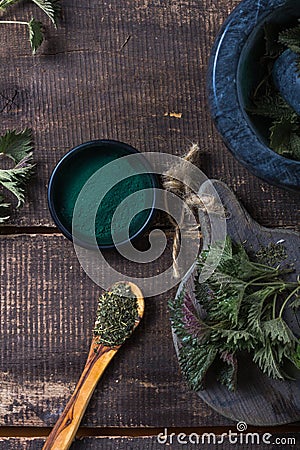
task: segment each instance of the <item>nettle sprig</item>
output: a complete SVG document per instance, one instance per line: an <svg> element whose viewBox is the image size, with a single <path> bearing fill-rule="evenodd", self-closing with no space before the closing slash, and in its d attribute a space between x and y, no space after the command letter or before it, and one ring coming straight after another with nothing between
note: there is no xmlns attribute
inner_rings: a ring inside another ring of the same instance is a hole
<svg viewBox="0 0 300 450"><path fill-rule="evenodd" d="M237 386L238 357L241 352L249 353L252 359L266 375L275 379L289 379L286 368L290 363L300 370L300 346L298 340L284 319L283 314L286 308L298 309L300 302L300 280L293 282L286 282L282 277L293 269L283 269L251 261L242 245L234 245L228 236L224 245L215 244L207 251L202 251L198 261L195 279L195 291L196 305L184 288L180 295L169 303L172 326L180 340L179 359L181 368L191 387L196 390L203 389L208 370L213 366L218 380L233 392ZM209 269L216 268L205 282L199 282L199 276L203 270Z"/></svg>
<svg viewBox="0 0 300 450"><path fill-rule="evenodd" d="M297 68L300 74L300 24L282 31L277 25L270 23L266 23L264 29L265 37L265 54L262 60L265 73L262 79L256 88L252 98L253 106L247 110L251 113L265 118L270 121L269 134L269 145L274 151L283 156L297 160L300 160L300 119L298 114L294 111L276 88L272 80L272 71L277 58L288 48L299 56Z"/></svg>
<svg viewBox="0 0 300 450"><path fill-rule="evenodd" d="M20 24L28 27L29 39L33 54L35 54L37 50L40 46L44 40L43 27L42 23L34 18L32 18L29 22L25 21L15 20L0 20L0 24ZM60 9L59 0L30 0L33 2L46 14L56 28L57 25L57 19ZM21 0L0 0L0 13L5 11L11 6L19 2Z"/></svg>
<svg viewBox="0 0 300 450"><path fill-rule="evenodd" d="M9 212L10 202L3 197L10 192L17 199L17 207L22 206L25 200L25 192L24 190L27 180L32 176L34 169L32 146L32 137L30 129L26 129L22 132L10 131L6 132L6 134L0 137L0 187L2 188L0 192L0 223L5 222L9 217ZM1 168L1 158L7 157L13 162L13 167L8 169Z"/></svg>

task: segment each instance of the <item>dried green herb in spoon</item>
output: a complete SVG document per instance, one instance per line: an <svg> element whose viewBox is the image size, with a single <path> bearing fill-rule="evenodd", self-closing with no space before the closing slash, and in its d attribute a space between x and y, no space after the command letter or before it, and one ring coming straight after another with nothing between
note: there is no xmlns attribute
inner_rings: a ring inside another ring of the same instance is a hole
<svg viewBox="0 0 300 450"><path fill-rule="evenodd" d="M99 298L95 326L93 332L95 337L97 337L97 344L102 344L110 347L114 347L122 344L131 333L138 316L138 304L136 295L132 291L129 285L125 283L119 283L114 285L112 289L106 292Z"/></svg>
<svg viewBox="0 0 300 450"><path fill-rule="evenodd" d="M113 285L112 289L105 293L100 297L95 327L93 332L94 336L92 340L88 357L84 369L75 389L64 410L53 429L46 440L43 450L68 450L75 436L87 406L97 384L105 369L126 339L133 333L142 318L144 311L144 300L143 295L138 286L131 282L120 282Z"/></svg>

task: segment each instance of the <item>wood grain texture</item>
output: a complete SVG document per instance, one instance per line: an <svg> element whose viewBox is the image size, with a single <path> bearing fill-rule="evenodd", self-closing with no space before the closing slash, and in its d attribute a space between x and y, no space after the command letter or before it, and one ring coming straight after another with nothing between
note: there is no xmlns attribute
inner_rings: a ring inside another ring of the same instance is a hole
<svg viewBox="0 0 300 450"><path fill-rule="evenodd" d="M200 446L192 444L181 444L176 441L177 437L173 437L172 444L162 444L157 441L157 437L123 438L95 438L85 438L75 441L72 445L71 450L158 450L165 449L180 450L184 448L188 450L194 450ZM244 450L247 445L251 445L251 450L268 450L299 449L300 433L289 433L279 435L275 434L268 438L270 444L259 443L259 445L253 444L232 444L225 437L222 445L222 449L227 450L234 448L238 450ZM44 440L37 438L27 438L11 439L0 438L0 450L41 450ZM209 443L204 443L201 447L202 450L210 450L216 447L217 444ZM219 435L216 439L222 439ZM186 439L181 436L180 439ZM203 442L209 442L207 440Z"/></svg>
<svg viewBox="0 0 300 450"><path fill-rule="evenodd" d="M94 323L97 301L100 290L85 274L79 265L72 244L61 236L28 236L9 236L0 238L1 271L0 276L0 306L1 314L0 337L0 425L15 425L53 426L74 389L84 366L89 346L89 341ZM167 301L174 291L146 300L144 319L131 338L114 358L103 376L100 387L96 389L81 425L126 427L135 426L198 426L221 425L232 423L215 413L191 392L182 380L173 346L167 308ZM172 262L168 250L163 257L149 265L140 265L139 269L132 263L116 257L114 252L107 252L107 257L118 270L141 276L152 276Z"/></svg>
<svg viewBox="0 0 300 450"><path fill-rule="evenodd" d="M264 225L294 227L299 224L300 203L297 196L272 187L249 174L226 150L212 123L206 102L206 71L209 52L218 28L239 0L167 0L162 3L155 0L112 0L109 4L92 0L85 1L84 5L78 0L64 0L63 15L57 30L53 29L45 17L37 12L35 5L25 4L22 14L30 17L32 12L46 24L46 41L36 57L31 56L24 26L1 27L1 54L2 67L11 68L0 72L0 133L8 128L32 126L36 150L37 174L29 189L29 203L14 215L11 223L21 226L54 226L47 209L46 192L49 175L57 162L67 150L84 141L96 138L118 139L131 144L141 151L148 150L182 155L192 141L198 142L203 152L201 166L208 176L221 179L234 188L250 213ZM183 113L181 119L164 115L169 112ZM10 17L22 15L15 6L11 10Z"/></svg>
<svg viewBox="0 0 300 450"><path fill-rule="evenodd" d="M238 378L236 392L231 392L218 382L211 371L207 373L205 390L198 391L199 397L203 399L220 413L235 420L258 426L271 426L293 422L300 420L300 372L294 374L296 380L290 381L273 380L263 374L256 364L254 364L248 354L244 355L238 354ZM300 268L299 254L300 246L300 235L289 230L269 229L259 226L240 205L234 195L225 184L215 181L214 186L224 206L227 217L226 223L227 227L226 232L234 242L243 244L248 253L255 254L262 246L266 246L271 242L276 243L282 239L287 255L284 264L293 265L295 271L285 277L287 281L296 281ZM194 274L192 270L189 276L181 282L176 296L185 288L197 306L194 291ZM299 313L298 322L295 313L284 316L294 333L299 337L300 333L299 324ZM210 243L211 231L206 214L202 214L201 225L207 242ZM174 333L174 341L177 352L180 345L180 340Z"/></svg>
<svg viewBox="0 0 300 450"><path fill-rule="evenodd" d="M210 177L222 179L234 189L251 214L263 225L295 228L299 223L300 202L298 197L267 185L251 175L229 154L213 126L206 104L205 81L209 50L220 25L239 0L165 0L112 0L108 2L63 0L63 17L56 31L30 2L12 8L9 18L31 17L33 11L46 25L46 41L36 57L31 56L24 26L1 27L0 134L9 128L32 127L35 144L36 175L29 188L29 202L13 216L9 225L0 227L0 312L0 425L52 426L63 409L78 379L84 365L87 349L86 345L94 322L98 290L80 268L71 243L55 232L47 207L46 196L48 178L54 166L67 150L81 142L96 138L118 139L129 143L142 151L155 151L182 155L191 141L198 142L203 152L201 167ZM146 303L145 319L122 353L117 355L103 377L101 389L95 392L82 424L91 426L193 426L226 425L232 423L210 409L183 383L173 348L166 304L170 293L152 299ZM111 253L106 256L118 269L150 277L171 263L170 252L149 267L135 267ZM91 441L84 448L108 448L110 441L122 448L131 448L132 442L124 440ZM2 448L40 448L40 441L2 441ZM138 448L156 448L152 439L138 442ZM181 112L182 118L164 116L167 112ZM28 234L32 230L45 236ZM165 219L160 222L170 227Z"/></svg>

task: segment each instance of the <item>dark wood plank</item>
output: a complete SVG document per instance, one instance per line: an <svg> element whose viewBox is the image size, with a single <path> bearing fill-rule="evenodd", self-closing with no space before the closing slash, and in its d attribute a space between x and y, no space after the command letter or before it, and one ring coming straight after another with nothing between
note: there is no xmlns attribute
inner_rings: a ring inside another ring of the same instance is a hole
<svg viewBox="0 0 300 450"><path fill-rule="evenodd" d="M161 444L156 437L122 438L115 437L107 438L102 437L84 438L80 440L76 440L71 446L71 450L159 450L163 448L170 448L173 450L180 450L183 448L191 450L196 448L200 448L199 444L197 445L189 443L189 438L178 434L174 437L169 436L168 444L164 444L164 439ZM299 448L300 433L292 433L268 436L266 438L270 444L263 442L262 434L254 439L259 439L260 444L256 444L257 440L254 440L253 446L250 439L248 442L245 440L243 444L237 443L238 444L230 443L227 437L216 436L216 443L219 439L220 444L214 443L212 436L208 442L208 437L203 437L203 444L201 444L202 434L197 430L200 436L200 443L202 450L208 450L217 446L222 445L222 449L227 450L234 448L238 450L243 450L251 447L252 450L270 450L295 449ZM0 450L40 450L45 440L38 438L0 438ZM192 442L196 440L195 436L191 436ZM187 442L187 444L181 444L182 440ZM223 440L221 445L221 438Z"/></svg>
<svg viewBox="0 0 300 450"><path fill-rule="evenodd" d="M100 290L85 274L78 263L72 244L60 235L45 236L28 235L0 237L0 309L1 313L0 342L0 425L52 426L60 415L78 380L87 356L95 315L97 300ZM144 319L133 335L111 362L94 394L83 421L82 425L119 427L142 426L195 426L224 425L232 423L216 413L187 388L182 379L173 346L166 301L175 291L147 299ZM170 265L170 250L161 258L154 263L137 266L120 258L112 251L107 256L116 269L139 276L152 276L163 267Z"/></svg>
<svg viewBox="0 0 300 450"><path fill-rule="evenodd" d="M263 426L284 424L300 420L300 372L293 374L296 380L274 380L263 374L256 364L254 364L248 355L238 355L238 384L236 392L231 392L217 381L211 372L207 377L206 388L197 394L219 412L232 419L245 422L249 424ZM299 252L300 246L300 235L289 230L269 229L259 226L240 205L235 196L224 183L217 182L214 186L225 208L228 217L226 221L227 233L235 243L243 243L247 251L255 254L262 246L266 246L271 242L276 243L282 240L287 253L286 263L294 266L295 271L286 276L287 281L296 281L300 268ZM178 290L177 296L184 287L196 303L194 291L193 271L188 278L183 280ZM300 333L299 325L294 314L290 314L285 317L297 337ZM206 241L210 243L211 231L205 213L203 215L201 222ZM180 339L173 335L176 347L180 346ZM264 405L262 410L262 401Z"/></svg>
<svg viewBox="0 0 300 450"><path fill-rule="evenodd" d="M272 187L252 176L229 154L213 126L206 103L205 81L209 51L220 25L239 0L189 0L182 2L145 0L141 1L113 0L108 4L95 1L64 0L63 5L63 16L58 29L54 30L42 15L37 14L47 25L47 40L35 58L31 56L24 27L2 26L1 31L2 46L1 55L2 66L6 68L0 75L0 133L9 128L33 127L36 152L37 174L29 189L29 203L13 217L11 223L20 226L54 226L47 209L46 194L47 182L54 165L68 149L84 141L96 138L112 138L128 142L142 151L155 151L182 155L192 141L198 142L203 152L201 166L209 177L221 179L235 189L238 195L254 217L264 225L294 227L299 224L299 200L297 196ZM24 6L24 15L29 17L36 8L29 3ZM167 112L181 112L182 118L164 116ZM10 14L20 16L22 12L15 6Z"/></svg>

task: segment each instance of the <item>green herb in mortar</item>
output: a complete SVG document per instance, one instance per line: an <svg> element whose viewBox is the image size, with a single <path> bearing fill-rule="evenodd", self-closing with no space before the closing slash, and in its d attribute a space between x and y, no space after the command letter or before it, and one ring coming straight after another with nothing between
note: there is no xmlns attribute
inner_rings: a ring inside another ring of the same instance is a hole
<svg viewBox="0 0 300 450"><path fill-rule="evenodd" d="M122 344L131 333L138 315L138 305L136 296L133 293L130 287L125 283L119 283L110 290L101 295L98 302L98 307L95 325L93 332L97 338L97 343L105 345L109 347L114 347Z"/></svg>
<svg viewBox="0 0 300 450"><path fill-rule="evenodd" d="M205 282L200 282L198 273L195 277L195 303L185 290L169 304L172 325L180 341L179 358L181 368L191 387L196 390L203 389L207 371L214 365L214 373L218 380L230 390L235 390L237 385L238 359L240 352L246 352L265 374L274 379L288 379L287 368L291 363L300 370L299 340L288 326L283 313L287 307L296 311L299 305L300 280L293 282L287 282L281 277L291 270L261 264L251 261L242 245L234 245L228 236L224 245L215 244L207 251L202 251L198 261L199 274L207 264L212 272Z"/></svg>
<svg viewBox="0 0 300 450"><path fill-rule="evenodd" d="M254 106L248 109L249 113L265 118L269 123L269 146L277 153L291 159L300 161L300 116L294 111L274 85L272 77L273 68L277 58L287 49L289 49L299 55L299 60L297 66L299 71L300 69L300 24L282 31L277 25L270 23L265 23L265 54L262 60L261 66L264 70L264 73L254 92L252 100Z"/></svg>

